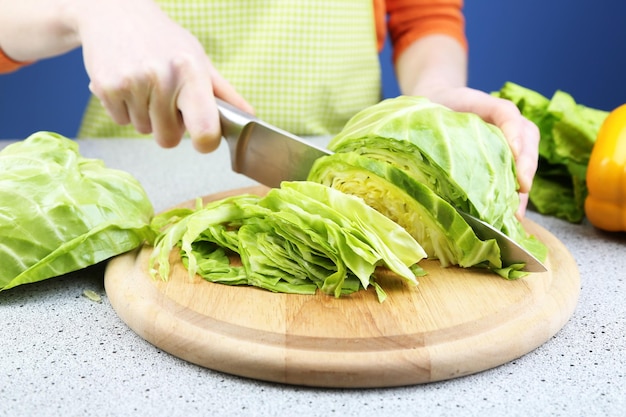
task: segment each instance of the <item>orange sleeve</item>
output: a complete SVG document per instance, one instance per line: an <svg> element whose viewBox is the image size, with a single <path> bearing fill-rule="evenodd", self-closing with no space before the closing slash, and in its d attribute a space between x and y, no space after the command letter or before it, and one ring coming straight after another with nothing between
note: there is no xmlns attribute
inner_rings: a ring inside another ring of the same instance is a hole
<svg viewBox="0 0 626 417"><path fill-rule="evenodd" d="M388 29L394 51L393 56L394 60L412 43L422 37L433 34L444 34L456 39L466 50L468 46L465 31L465 20L462 10L464 0L374 0L375 19L379 50L382 46L386 35L385 22Z"/></svg>
<svg viewBox="0 0 626 417"><path fill-rule="evenodd" d="M383 49L386 38L387 31L386 12L386 0L373 0L373 4L374 16L378 50L379 52Z"/></svg>
<svg viewBox="0 0 626 417"><path fill-rule="evenodd" d="M5 73L13 72L20 68L30 64L30 62L21 62L15 61L10 58L0 49L0 74Z"/></svg>

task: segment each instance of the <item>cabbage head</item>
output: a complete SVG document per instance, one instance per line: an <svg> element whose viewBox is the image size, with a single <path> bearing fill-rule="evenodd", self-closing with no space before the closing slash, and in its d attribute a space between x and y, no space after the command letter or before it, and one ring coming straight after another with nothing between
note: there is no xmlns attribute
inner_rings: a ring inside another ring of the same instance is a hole
<svg viewBox="0 0 626 417"><path fill-rule="evenodd" d="M425 249L429 257L439 259L442 265L485 266L510 279L521 276L513 267L501 264L499 247L495 241L481 241L457 212L457 208L478 217L502 231L541 259L545 258L546 248L534 237L528 236L515 214L519 201L514 159L507 142L500 130L474 114L456 112L421 97L404 96L383 101L356 114L339 134L331 140L328 147L336 153L316 160L307 180L321 183L362 198L369 204L408 230Z"/></svg>
<svg viewBox="0 0 626 417"><path fill-rule="evenodd" d="M153 207L140 183L128 173L105 167L101 160L82 158L76 142L55 133L37 132L26 139L9 145L0 152L0 290L39 281L84 268L133 249L155 237L149 225L153 214Z"/></svg>

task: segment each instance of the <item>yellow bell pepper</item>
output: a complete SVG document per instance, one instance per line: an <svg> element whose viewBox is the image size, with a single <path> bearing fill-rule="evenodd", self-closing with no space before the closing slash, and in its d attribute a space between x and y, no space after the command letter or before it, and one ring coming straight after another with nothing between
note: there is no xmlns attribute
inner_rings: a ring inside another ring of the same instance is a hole
<svg viewBox="0 0 626 417"><path fill-rule="evenodd" d="M588 194L585 201L585 213L590 222L598 228L608 231L626 231L626 103L610 112L599 130L596 142L591 153L586 175Z"/></svg>

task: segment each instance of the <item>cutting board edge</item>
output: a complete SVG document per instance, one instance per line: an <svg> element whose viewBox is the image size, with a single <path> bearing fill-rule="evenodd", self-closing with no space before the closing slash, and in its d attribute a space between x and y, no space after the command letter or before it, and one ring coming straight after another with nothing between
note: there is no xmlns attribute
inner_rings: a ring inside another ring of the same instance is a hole
<svg viewBox="0 0 626 417"><path fill-rule="evenodd" d="M181 321L176 315L157 304L164 298L150 281L140 282L145 277L140 265L133 263L140 251L134 251L110 261L105 278L105 287L111 303L122 320L140 336L158 348L187 361L213 370L245 377L287 384L322 387L349 388L391 387L433 382L478 373L494 367L494 356L498 357L496 366L512 361L539 347L557 333L568 321L577 305L580 278L577 270L568 285L564 280L554 283L578 288L575 296L565 300L552 300L532 315L519 318L520 326L513 326L514 322L474 336L475 342L469 338L442 342L430 346L406 347L384 352L379 350L352 352L350 367L331 351L292 348L286 336L284 345L270 345L214 332L211 342L196 334L199 330L193 323ZM551 312L554 304L558 305L562 315L560 320L552 321L549 327L541 317ZM469 342L482 347L473 352L466 349ZM506 340L510 344L484 343L488 340ZM526 329L524 333L507 334L520 327ZM144 290L138 296L136 284ZM170 336L174 331L179 335L177 340ZM123 278L123 282L113 281L112 277ZM554 298L551 290L545 296ZM129 291L119 291L125 285ZM144 320L137 321L138 313ZM519 339L530 342L520 344ZM147 319L156 316L156 321ZM180 334L191 335L181 338ZM555 290L557 296L561 291Z"/></svg>

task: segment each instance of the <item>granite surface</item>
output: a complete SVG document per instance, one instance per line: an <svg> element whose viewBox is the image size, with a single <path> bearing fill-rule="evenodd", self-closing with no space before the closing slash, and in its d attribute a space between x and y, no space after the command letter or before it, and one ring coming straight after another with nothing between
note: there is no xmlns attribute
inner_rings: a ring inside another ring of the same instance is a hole
<svg viewBox="0 0 626 417"><path fill-rule="evenodd" d="M581 291L578 306L568 323L552 338L535 350L509 363L477 374L441 382L396 388L374 389L323 389L284 385L248 379L217 372L191 364L160 350L142 339L120 320L108 301L103 284L105 263L53 279L0 292L0 317L2 321L0 341L0 416L232 416L300 415L305 416L402 416L415 415L444 416L617 416L626 415L626 235L603 233L586 223L572 224L531 212L527 216L560 239L576 259L581 278ZM195 152L187 140L175 149L163 150L150 140L82 140L79 145L84 156L103 159L108 166L129 171L143 184L157 211L202 195L256 184L248 179L231 172L227 147L222 146L212 154L202 155ZM85 289L96 292L102 300L94 301L84 296Z"/></svg>

